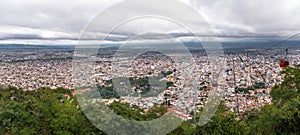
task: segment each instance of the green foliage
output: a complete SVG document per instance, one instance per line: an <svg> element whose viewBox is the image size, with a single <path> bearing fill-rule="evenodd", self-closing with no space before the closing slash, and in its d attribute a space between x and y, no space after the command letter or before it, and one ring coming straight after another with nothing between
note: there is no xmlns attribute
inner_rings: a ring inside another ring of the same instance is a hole
<svg viewBox="0 0 300 135"><path fill-rule="evenodd" d="M150 90L149 78L148 77L142 78L136 78L130 77L129 79L131 86L135 86L137 90L138 89L142 91L141 94L145 94L149 92Z"/></svg>
<svg viewBox="0 0 300 135"><path fill-rule="evenodd" d="M252 86L250 86L246 88L238 88L237 90L240 92L245 92L246 93L252 90L261 88L265 88L265 83L259 82L261 83L257 83Z"/></svg>
<svg viewBox="0 0 300 135"><path fill-rule="evenodd" d="M246 134L248 131L247 125L244 122L236 120L236 116L233 114L225 114L221 106L218 111L210 120L206 125L201 126L197 126L195 122L199 120L199 116L196 116L196 121L194 120L184 121L180 126L170 133L168 134L173 135L177 134L186 135L190 135L215 134L215 135L224 134L232 135L233 134Z"/></svg>
<svg viewBox="0 0 300 135"><path fill-rule="evenodd" d="M165 77L173 73L173 71L165 71L167 72L161 71L161 74ZM174 73L176 71L174 68Z"/></svg>
<svg viewBox="0 0 300 135"><path fill-rule="evenodd" d="M289 67L284 69L281 73L285 75L284 81L283 81L281 85L277 85L272 89L271 93L270 93L273 99L272 103L273 102L275 104L282 104L287 101L298 96L299 96L300 84L300 65L295 68Z"/></svg>
<svg viewBox="0 0 300 135"><path fill-rule="evenodd" d="M109 105L109 108L114 111L114 113L123 117L124 118L132 120L143 121L147 121L155 119L159 117L158 113L159 114L163 114L167 112L167 109L161 106L154 106L149 112L145 112L141 109L135 106L136 107L130 107L130 105L128 103L114 102Z"/></svg>
<svg viewBox="0 0 300 135"><path fill-rule="evenodd" d="M167 82L167 84L166 88L174 86L174 83L172 82Z"/></svg>
<svg viewBox="0 0 300 135"><path fill-rule="evenodd" d="M113 86L105 87L107 86L98 86L98 89L100 93L102 98L104 99L115 98L120 98L119 94L115 91L113 90Z"/></svg>
<svg viewBox="0 0 300 135"><path fill-rule="evenodd" d="M229 135L236 134L246 134L247 130L248 130L246 124L235 119L236 117L235 115L231 114L216 114L216 115L212 117L210 121L205 125L200 127L197 127L195 134L199 135L206 134L215 134L213 135L225 134Z"/></svg>
<svg viewBox="0 0 300 135"><path fill-rule="evenodd" d="M71 91L67 89L60 88L53 90L46 88L41 88L36 91L26 91L12 87L5 88L1 88L0 92L1 98L0 121L1 121L0 130L1 134L82 134L91 133L104 134L92 125L91 124L81 111L75 98L71 95ZM68 101L67 94L70 98Z"/></svg>
<svg viewBox="0 0 300 135"><path fill-rule="evenodd" d="M249 88L238 88L237 90L240 92L249 92L251 90L255 90L251 87L247 87Z"/></svg>
<svg viewBox="0 0 300 135"><path fill-rule="evenodd" d="M248 134L252 135L275 134L300 134L300 110L299 112L300 104L300 96L299 92L300 86L300 70L298 65L296 68L288 67L281 72L286 76L282 84L274 86L271 92L272 100L273 104L264 106L261 110L253 110L245 113L242 121L235 120L236 116L233 114L225 114L221 107L219 110L210 120L206 125L193 128L193 121L189 121L183 122L181 126L176 129L169 134L180 134L184 135L193 134ZM264 83L257 83L251 87L243 89L238 90L246 92L255 88L263 88L265 87Z"/></svg>
<svg viewBox="0 0 300 135"><path fill-rule="evenodd" d="M274 104L264 106L259 112L255 111L249 113L244 120L250 126L250 130L249 134L300 134L300 127L299 129L300 121L300 110L299 112L300 104L300 96L299 92L300 84L300 70L298 65L296 68L289 67L284 69L281 73L285 75L285 78L282 84L274 86L271 92L271 95L273 99L272 102Z"/></svg>
<svg viewBox="0 0 300 135"><path fill-rule="evenodd" d="M0 88L0 134L75 134L105 134L92 125L82 112L78 105L76 98L72 96L72 91L64 88L58 88L54 90L47 88L41 88L35 91L25 91L12 87ZM237 120L235 115L231 113L227 114L222 106L218 109L217 113L213 116L207 124L203 126L197 126L194 120L185 121L177 128L169 134L178 134L182 135L199 134L251 134L255 135L260 134L300 134L300 110L300 96L299 92L300 84L300 70L298 65L296 68L288 67L281 72L286 76L282 84L274 86L271 92L272 99L273 104L264 106L261 110L253 110L245 113L243 120ZM126 103L114 102L108 106L117 114L127 119L142 121L148 121L154 119L167 112L167 109L161 106L156 106L147 112L135 106L131 106ZM131 84L140 87L147 87L149 79L137 79L131 78ZM104 94L108 91L113 91L111 86L105 87L97 87L105 93L102 95L111 96L118 96L113 93ZM252 87L259 88L265 87L263 83L259 83ZM199 118L200 114L195 116L196 122ZM112 83L110 80L108 83Z"/></svg>
<svg viewBox="0 0 300 135"><path fill-rule="evenodd" d="M265 88L265 83L260 82L255 84L252 86L256 89L261 88Z"/></svg>
<svg viewBox="0 0 300 135"><path fill-rule="evenodd" d="M130 86L128 83L127 85L131 87L126 87L126 88L131 90L134 86L134 93L125 93L127 92L121 93L123 92L119 93L117 92L116 87L114 87L112 80L108 80L106 81L104 86L97 86L102 98L106 99L113 98L120 98L121 94L123 94L123 96L128 96L126 95L132 94L132 96L139 96L139 94L140 94L144 97L148 97L155 96L160 93L167 88L171 86L175 86L173 84L173 82L163 82L159 81L162 77L163 76L159 76L152 78L152 82L153 81L151 86L150 88L149 80L150 78L149 77L139 78L135 77L123 78L117 78L115 79L122 82L123 79L129 79ZM141 93L137 93L139 92L137 91L141 91Z"/></svg>

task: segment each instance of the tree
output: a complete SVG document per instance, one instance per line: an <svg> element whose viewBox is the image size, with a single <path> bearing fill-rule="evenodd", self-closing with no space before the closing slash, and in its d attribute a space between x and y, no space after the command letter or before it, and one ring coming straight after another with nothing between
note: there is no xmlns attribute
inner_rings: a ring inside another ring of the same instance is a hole
<svg viewBox="0 0 300 135"><path fill-rule="evenodd" d="M211 118L211 119L206 125L202 126L197 126L196 130L194 134L198 135L207 134L212 134L216 135L223 134L231 135L236 134L246 134L248 130L247 126L244 122L236 120L236 116L233 114L232 113L226 114L222 113L218 113Z"/></svg>
<svg viewBox="0 0 300 135"><path fill-rule="evenodd" d="M247 125L242 121L240 121L236 120L236 116L231 113L227 114L226 115L224 106L221 104L218 109L216 113L210 120L206 125L201 126L197 125L197 121L198 123L200 118L201 114L196 114L198 115L194 116L194 120L191 120L185 121L176 129L169 134L171 135L175 134L190 135L196 135L217 134L226 134L230 135L235 134L246 134L248 131Z"/></svg>
<svg viewBox="0 0 300 135"><path fill-rule="evenodd" d="M72 96L70 90L61 88L52 90L48 88L41 88L36 91L26 91L12 87L5 88L0 88L1 89L0 93L1 97L0 122L1 120L0 130L1 134L68 134L105 134L93 126L78 107L78 104L75 97ZM70 96L70 99L67 98L67 95Z"/></svg>
<svg viewBox="0 0 300 135"><path fill-rule="evenodd" d="M299 65L294 68L290 67L286 68L281 72L285 77L283 82L279 85L274 86L271 92L272 102L274 104L264 106L259 112L256 111L250 112L250 115L246 116L245 120L251 128L249 134L300 134L300 130L299 126L300 122L300 96L299 92L300 86L300 70Z"/></svg>

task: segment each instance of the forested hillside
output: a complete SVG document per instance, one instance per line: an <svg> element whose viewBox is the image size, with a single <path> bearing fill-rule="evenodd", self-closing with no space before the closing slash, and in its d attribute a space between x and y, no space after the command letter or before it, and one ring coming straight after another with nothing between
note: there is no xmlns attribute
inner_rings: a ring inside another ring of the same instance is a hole
<svg viewBox="0 0 300 135"><path fill-rule="evenodd" d="M72 94L71 90L60 88L52 90L48 88L41 88L35 91L25 91L12 87L0 88L0 134L106 134L101 131L92 125L82 112L78 105L76 98ZM193 120L185 121L177 128L169 134L255 134L300 134L300 96L299 92L300 86L300 66L293 68L289 67L283 70L282 72L285 76L283 83L274 87L271 93L273 104L264 106L261 110L254 110L247 112L241 120L237 120L235 114L231 113L224 113L226 108L220 106L218 111L211 119L209 123L203 126L199 126L195 123L201 114L196 115ZM158 117L157 114L161 114L167 112L166 108L157 106L152 110L146 113L141 113L143 110L134 107L130 107L129 104L115 102L108 106L117 113L127 119L132 119L140 121L144 121L154 119Z"/></svg>

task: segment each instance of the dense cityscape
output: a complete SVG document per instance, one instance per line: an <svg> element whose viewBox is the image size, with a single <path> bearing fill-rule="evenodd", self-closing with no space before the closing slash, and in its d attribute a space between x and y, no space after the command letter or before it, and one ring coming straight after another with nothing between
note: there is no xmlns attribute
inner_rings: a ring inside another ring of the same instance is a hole
<svg viewBox="0 0 300 135"><path fill-rule="evenodd" d="M33 0L0 0L0 135L191 135L300 135L300 17L300 1L292 0L257 0L245 1L230 0L222 1L200 0L152 0L148 1L134 0L45 0L41 1Z"/></svg>
<svg viewBox="0 0 300 135"><path fill-rule="evenodd" d="M204 107L207 102L209 92L218 86L213 84L214 74L208 62L208 58L202 49L191 50L196 66L187 66L186 63L176 63L169 57L163 54L155 52L145 53L138 57L130 64L132 67L123 72L122 77L131 78L131 82L137 80L138 83L130 85L131 93L124 94L120 97L117 92L113 93L116 90L110 89L114 95L105 95L103 100L109 104L116 100L126 103L130 103L131 106L137 106L145 111L150 109L155 105L166 105L179 111L181 119L192 119L191 113L194 109L198 110ZM270 94L273 86L281 83L283 77L280 73L281 69L278 65L278 60L282 55L273 56L268 54L272 54L274 50L269 50L269 52L260 52L256 49L256 53L250 52L246 52L234 54L226 53L225 59L227 64L226 71L226 83L222 86L224 92L222 100L229 112L233 112L242 113L254 109L258 109L267 104L272 104ZM1 52L0 86L12 86L30 91L43 87L47 87L54 89L61 87L65 88L72 89L72 56L71 54L73 47L51 47L43 49L34 49L21 47L19 48L6 48L7 50ZM95 78L97 85L103 88L111 87L113 84L111 80L116 76L112 74L114 69L112 59L106 55L99 55L95 67ZM156 95L140 97L148 92L154 90L156 86L149 86L149 84L139 84L141 79L145 83L149 83L150 77L159 77L156 79L168 85L156 88L161 90ZM197 75L194 79L198 86L196 92L196 100L194 97L194 92L193 87L185 86L183 81L193 81L191 80L183 80L182 76L188 70ZM300 63L300 54L298 49L293 49L290 53L289 58L293 60L292 64ZM107 50L112 53L115 47ZM231 50L235 50L240 51L233 47ZM120 80L119 84L125 83ZM18 49L23 48L23 52ZM173 54L177 56L183 54ZM113 54L108 55L113 57ZM18 53L18 55L11 54Z"/></svg>

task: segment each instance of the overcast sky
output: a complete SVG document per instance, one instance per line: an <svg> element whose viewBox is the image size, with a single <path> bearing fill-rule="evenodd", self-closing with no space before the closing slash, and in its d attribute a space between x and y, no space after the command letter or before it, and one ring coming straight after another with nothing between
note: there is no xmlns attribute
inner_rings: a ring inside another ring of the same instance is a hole
<svg viewBox="0 0 300 135"><path fill-rule="evenodd" d="M37 44L75 44L77 39L80 35L86 25L100 12L121 0L33 0L0 0L0 43L14 43ZM300 32L300 1L296 0L209 0L180 0L183 2L196 9L206 20L210 24L214 31L218 36L223 37L222 40L230 39L235 36L246 37L249 41L252 37L259 38L270 37L274 38L281 37L288 37ZM175 25L162 21L161 23L149 21L137 22L123 26L119 33L135 34L139 32L146 32L155 29L155 32L164 33L169 33L183 39L185 32ZM108 39L112 42L126 40L126 36L119 34ZM152 23L160 24L166 28L157 29ZM134 30L138 26L140 27Z"/></svg>

